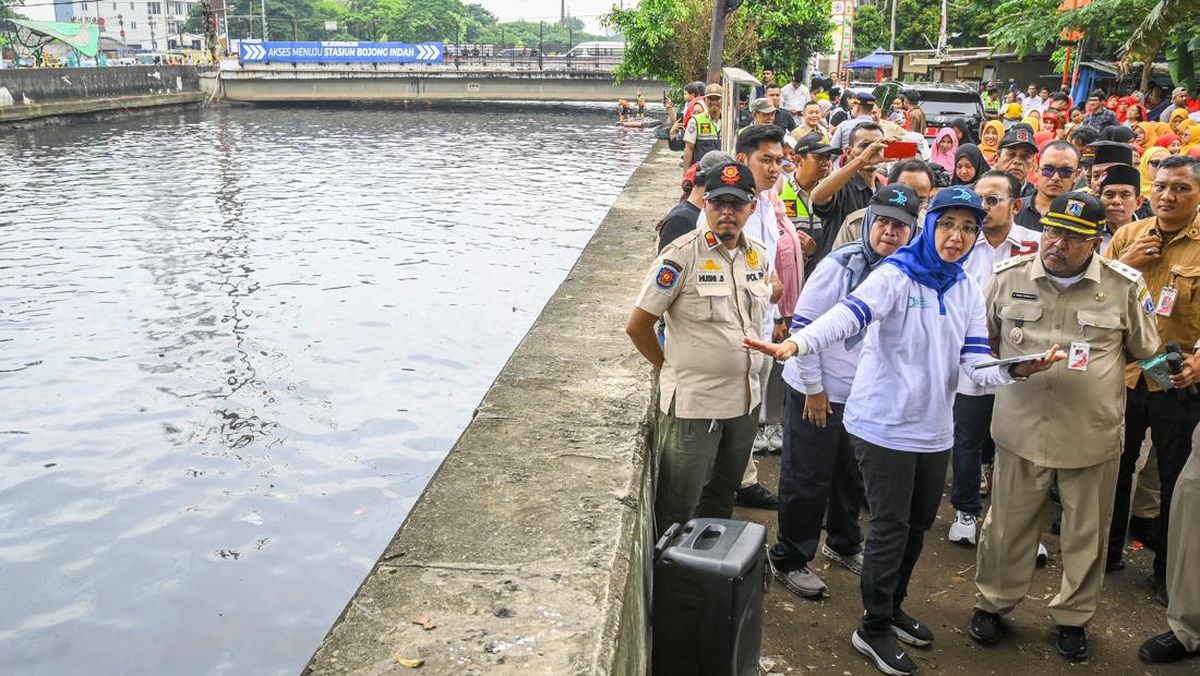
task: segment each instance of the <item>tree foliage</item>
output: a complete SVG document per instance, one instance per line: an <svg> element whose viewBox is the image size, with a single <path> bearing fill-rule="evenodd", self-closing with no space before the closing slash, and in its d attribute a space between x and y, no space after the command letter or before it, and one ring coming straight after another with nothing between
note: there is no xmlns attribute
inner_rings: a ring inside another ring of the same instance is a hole
<svg viewBox="0 0 1200 676"><path fill-rule="evenodd" d="M347 40L497 44L537 47L539 23L535 22L498 23L496 16L479 4L465 4L458 0L266 0L269 38L280 40ZM261 37L260 0L228 0L228 12L231 17L256 17L230 20L230 34L235 37ZM546 23L543 27L545 50L565 50L571 42L606 39L582 32L583 24L576 19L564 26ZM187 32L202 32L203 24L196 5L184 28ZM326 22L336 22L336 31L326 31Z"/></svg>
<svg viewBox="0 0 1200 676"><path fill-rule="evenodd" d="M624 9L615 8L602 19L605 25L619 30L625 37L626 46L623 62L618 70L618 77L651 77L664 80L677 87L692 81L705 80L713 4L708 0L642 0L636 8ZM723 63L753 72L764 65L786 73L798 70L815 54L830 49L829 0L746 0L740 8L726 17Z"/></svg>
<svg viewBox="0 0 1200 676"><path fill-rule="evenodd" d="M1130 17L1145 17L1156 4L1155 0L1097 0L1080 9L1058 12L1059 0L1007 0L998 8L994 28L990 36L991 43L995 48L1015 51L1020 56L1032 53L1051 50L1062 45L1064 32L1079 31L1086 35L1088 51L1096 56L1111 58L1130 38L1137 25ZM1153 44L1152 52L1158 52L1160 40Z"/></svg>
<svg viewBox="0 0 1200 676"><path fill-rule="evenodd" d="M923 0L899 0L896 9L897 32L895 44L897 50L930 49L937 45L940 26L940 3ZM962 0L949 4L947 22L948 44L952 47L972 47L987 45L987 35L994 26L995 10L1002 0ZM876 4L862 4L855 13L854 34L854 50L860 54L870 52L878 48L888 49L890 42L890 21L891 3L882 1Z"/></svg>

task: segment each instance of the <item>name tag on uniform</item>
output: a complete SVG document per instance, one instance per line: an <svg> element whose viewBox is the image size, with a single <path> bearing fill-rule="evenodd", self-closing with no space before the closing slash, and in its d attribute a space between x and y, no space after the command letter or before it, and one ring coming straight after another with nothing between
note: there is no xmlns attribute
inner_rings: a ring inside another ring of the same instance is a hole
<svg viewBox="0 0 1200 676"><path fill-rule="evenodd" d="M1087 371L1090 358L1090 343L1079 341L1075 341L1070 346L1067 365L1070 370L1083 371Z"/></svg>
<svg viewBox="0 0 1200 676"><path fill-rule="evenodd" d="M764 277L764 272L759 271L757 272L750 272L746 273L746 282L754 282L762 280Z"/></svg>
<svg viewBox="0 0 1200 676"><path fill-rule="evenodd" d="M1178 293L1177 289L1170 287L1164 287L1161 291L1155 311L1156 314L1163 317L1171 317Z"/></svg>

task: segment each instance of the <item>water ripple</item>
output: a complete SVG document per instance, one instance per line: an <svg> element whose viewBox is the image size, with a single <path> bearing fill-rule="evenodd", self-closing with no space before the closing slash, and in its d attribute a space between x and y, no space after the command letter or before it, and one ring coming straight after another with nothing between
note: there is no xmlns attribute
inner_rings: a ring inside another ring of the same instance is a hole
<svg viewBox="0 0 1200 676"><path fill-rule="evenodd" d="M117 673L140 674L297 673L442 460L479 400L650 146L649 135L614 128L606 106L480 106L421 110L241 109L171 112L133 121L10 132L0 141L0 451L0 650L5 674Z"/></svg>

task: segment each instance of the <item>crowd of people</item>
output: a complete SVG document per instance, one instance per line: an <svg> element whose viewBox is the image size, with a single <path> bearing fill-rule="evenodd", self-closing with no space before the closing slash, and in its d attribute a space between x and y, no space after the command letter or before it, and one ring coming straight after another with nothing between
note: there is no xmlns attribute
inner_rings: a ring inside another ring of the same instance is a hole
<svg viewBox="0 0 1200 676"><path fill-rule="evenodd" d="M1145 640L1138 657L1153 664L1200 655L1200 454L1191 454L1200 432L1200 111L1184 90L1115 96L1096 90L1078 107L1065 93L1010 86L1002 101L993 85L981 93L997 113L974 130L961 120L930 134L916 92L906 92L885 112L870 94L853 96L830 81L778 83L769 70L739 116L733 155L721 151L723 87L692 82L670 136L683 157L682 197L658 225L658 250L625 328L637 348L658 371L655 519L657 533L694 517L730 518L735 505L777 510L779 528L768 558L775 577L791 592L813 600L831 595L816 557L858 574L864 614L850 641L885 674L911 674L917 667L901 645L930 647L935 635L904 606L926 533L934 524L949 472L954 516L946 537L977 550L975 607L964 611L965 633L985 646L1003 640L1008 612L1027 597L1035 569L1052 555L1041 539L1047 528L1059 534L1060 590L1048 604L1059 654L1073 662L1090 657L1088 626L1099 606L1105 575L1119 572L1134 540L1155 552L1149 590L1166 609L1168 630ZM777 493L758 481L754 455L782 453Z"/></svg>

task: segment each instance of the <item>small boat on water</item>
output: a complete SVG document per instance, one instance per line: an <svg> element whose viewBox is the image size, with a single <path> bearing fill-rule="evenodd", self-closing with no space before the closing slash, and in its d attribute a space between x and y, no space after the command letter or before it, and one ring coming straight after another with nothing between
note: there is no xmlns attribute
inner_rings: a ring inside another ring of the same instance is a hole
<svg viewBox="0 0 1200 676"><path fill-rule="evenodd" d="M640 119L631 119L621 120L617 122L618 126L630 128L653 128L662 124L661 120L646 118Z"/></svg>

